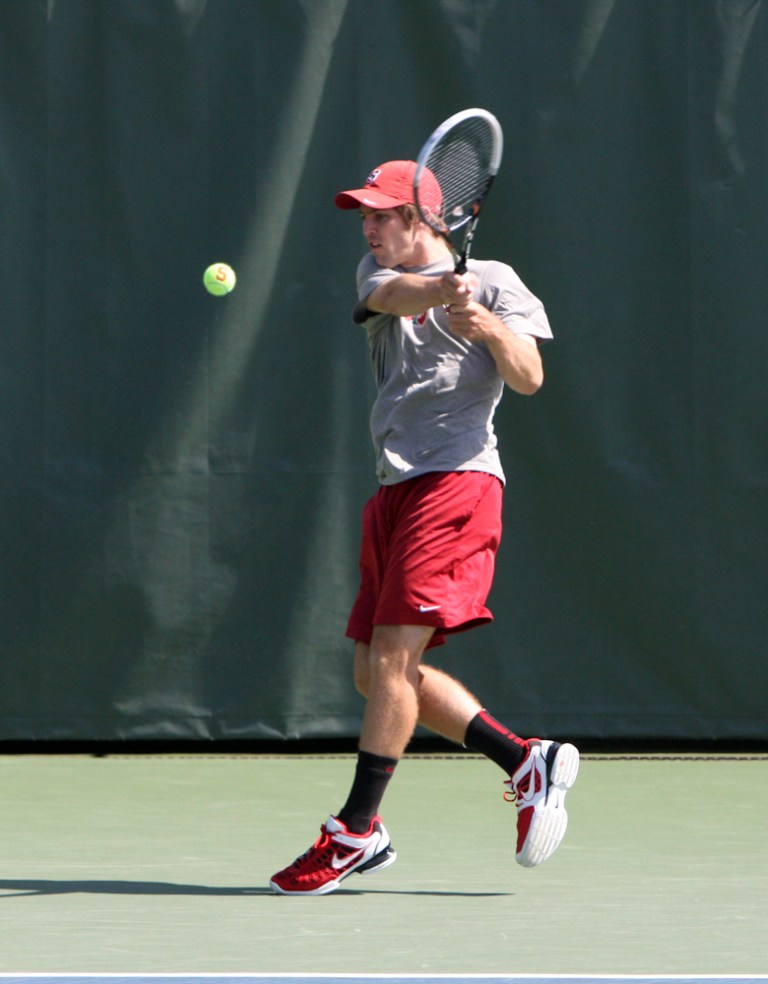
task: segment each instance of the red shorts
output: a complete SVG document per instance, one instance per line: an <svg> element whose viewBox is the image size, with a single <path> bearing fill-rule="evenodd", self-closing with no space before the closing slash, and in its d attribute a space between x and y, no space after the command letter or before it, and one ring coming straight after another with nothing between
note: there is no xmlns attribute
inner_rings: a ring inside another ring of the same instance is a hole
<svg viewBox="0 0 768 984"><path fill-rule="evenodd" d="M369 645L374 625L428 625L436 628L428 646L444 643L445 635L492 621L493 615L485 605L492 583L496 554L501 536L502 483L487 473L469 472L431 473L392 485L382 486L366 505L363 514L360 559L361 585L348 622L346 636Z"/></svg>

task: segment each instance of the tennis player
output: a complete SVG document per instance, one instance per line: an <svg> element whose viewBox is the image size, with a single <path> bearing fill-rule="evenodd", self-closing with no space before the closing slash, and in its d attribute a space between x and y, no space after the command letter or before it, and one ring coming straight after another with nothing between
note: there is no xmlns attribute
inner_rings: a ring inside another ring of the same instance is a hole
<svg viewBox="0 0 768 984"><path fill-rule="evenodd" d="M360 561L361 581L346 632L355 643L355 683L366 700L354 778L346 802L321 826L321 835L309 850L270 880L274 891L295 896L333 892L349 874L379 871L397 858L379 811L382 798L417 724L496 762L507 775L505 797L517 803L516 861L529 868L548 859L564 837L567 821L563 797L576 778L580 756L573 744L519 737L495 718L460 682L422 660L426 651L445 642L447 636L493 620L487 603L500 536L504 478L492 421L505 385L522 396L535 394L544 381L539 345L553 336L543 306L506 263L470 260L466 274L456 274L448 243L419 219L413 203L414 161L389 161L374 169L362 188L341 192L334 199L340 209L358 210L369 251L357 268L358 303L352 316L367 332L377 390L370 420L380 487L363 511ZM440 189L435 180L432 192L435 209L440 207Z"/></svg>

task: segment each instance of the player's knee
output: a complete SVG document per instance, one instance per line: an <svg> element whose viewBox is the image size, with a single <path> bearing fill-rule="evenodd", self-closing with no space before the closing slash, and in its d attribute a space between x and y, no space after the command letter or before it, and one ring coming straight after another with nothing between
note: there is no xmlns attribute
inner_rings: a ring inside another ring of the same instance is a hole
<svg viewBox="0 0 768 984"><path fill-rule="evenodd" d="M378 694L384 691L391 692L396 691L405 686L413 687L418 685L419 667L419 656L403 651L380 651L372 646L370 658L367 665L367 674L364 678L365 694L368 698L372 694Z"/></svg>

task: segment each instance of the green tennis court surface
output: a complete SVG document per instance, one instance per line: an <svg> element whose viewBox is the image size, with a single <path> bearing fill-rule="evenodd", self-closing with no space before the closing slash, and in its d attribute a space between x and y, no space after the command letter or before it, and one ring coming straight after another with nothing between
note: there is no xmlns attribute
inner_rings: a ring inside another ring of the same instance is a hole
<svg viewBox="0 0 768 984"><path fill-rule="evenodd" d="M140 975L147 982L162 974L262 980L494 980L503 981L624 979L698 981L716 974L723 981L755 981L768 970L768 758L763 756L587 757L569 799L570 829L562 848L542 867L526 871L514 863L514 808L502 800L502 774L492 764L473 757L409 757L402 763L386 797L384 816L400 858L393 867L367 878L352 875L335 895L317 898L285 898L268 892L268 877L311 844L327 814L338 809L351 777L352 757L185 756L0 756L0 972L6 975Z"/></svg>
<svg viewBox="0 0 768 984"><path fill-rule="evenodd" d="M347 984L351 980L374 984L405 984L412 981L421 984L471 984L476 981L491 984L705 984L753 984L768 979L764 976L750 977L734 977L712 976L705 977L663 976L585 976L575 977L548 975L514 977L493 975L444 975L439 977L419 975L304 975L278 974L274 975L219 975L197 976L190 975L138 976L98 976L76 975L44 976L31 975L14 977L0 976L6 984L28 984L31 980L39 984L97 984L102 981L116 984L165 984L169 981L185 984L257 984Z"/></svg>

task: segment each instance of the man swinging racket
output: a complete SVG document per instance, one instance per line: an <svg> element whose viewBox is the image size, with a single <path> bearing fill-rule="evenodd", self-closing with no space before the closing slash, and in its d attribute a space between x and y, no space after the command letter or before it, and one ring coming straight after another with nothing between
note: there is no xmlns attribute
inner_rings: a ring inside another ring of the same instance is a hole
<svg viewBox="0 0 768 984"><path fill-rule="evenodd" d="M449 214L459 215L448 175L421 162L390 160L373 170L363 188L340 192L334 200L339 209L358 209L369 250L356 271L359 301L353 317L367 332L378 391L370 418L380 487L363 511L360 561L361 581L346 632L355 643L354 668L356 686L366 699L354 779L344 805L322 825L320 837L309 850L270 880L273 891L294 896L332 893L350 873L372 873L393 863L397 857L378 811L386 788L418 724L496 762L508 776L506 797L517 805L517 862L529 868L549 859L564 837L567 821L563 798L577 776L580 755L574 745L518 736L498 720L457 680L423 661L424 654L452 634L493 620L486 603L500 539L503 477L492 421L505 384L518 394L533 395L544 382L539 343L553 337L543 307L509 266L500 262L469 260L456 256L447 235ZM466 210L476 222L478 207Z"/></svg>

